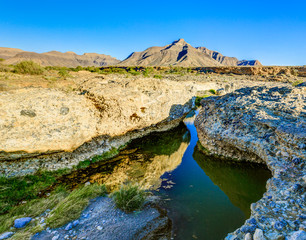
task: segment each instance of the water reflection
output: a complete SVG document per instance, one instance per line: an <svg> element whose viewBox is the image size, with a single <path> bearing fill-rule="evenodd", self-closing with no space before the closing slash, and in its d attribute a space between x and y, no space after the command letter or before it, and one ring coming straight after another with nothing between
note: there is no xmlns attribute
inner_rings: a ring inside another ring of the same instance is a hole
<svg viewBox="0 0 306 240"><path fill-rule="evenodd" d="M130 143L128 148L120 152L119 155L105 162L100 162L92 164L89 167L75 171L68 175L61 178L58 184L65 184L72 188L87 182L105 184L111 191L117 188L121 185L127 182L136 183L140 184L145 189L157 189L160 185L162 181L160 177L166 172L174 170L181 162L188 145L190 138L188 130L182 123L181 125L171 131L160 133L154 133L144 138L135 140Z"/></svg>
<svg viewBox="0 0 306 240"><path fill-rule="evenodd" d="M247 218L249 217L251 212L250 207L251 203L261 198L266 189L265 186L266 182L271 176L271 174L267 168L261 165L248 163L241 163L226 161L221 161L220 159L205 155L201 153L197 146L194 149L193 157L206 174L211 180L215 184L228 196L231 202L242 210Z"/></svg>
<svg viewBox="0 0 306 240"><path fill-rule="evenodd" d="M219 161L219 159L211 159L199 152L196 146L198 139L196 130L193 124L193 117L186 120L185 123L191 134L191 139L188 147L183 157L182 162L176 169L171 172L167 172L161 177L166 180L162 185L158 193L164 200L164 205L173 221L173 227L174 239L221 239L225 237L227 233L232 231L241 226L249 214L250 204L259 200L265 190L265 182L269 176L269 172L257 166L251 167L248 163L237 165ZM172 188L165 187L170 182L174 183ZM256 175L256 171L261 174Z"/></svg>
<svg viewBox="0 0 306 240"><path fill-rule="evenodd" d="M66 184L72 188L90 181L105 184L112 190L127 182L138 183L146 189L155 189L154 192L161 197L163 206L168 210L168 215L173 219L173 233L175 239L221 239L241 225L250 214L250 204L260 199L265 190L265 183L271 174L264 168L246 163L236 164L205 156L196 147L198 139L196 130L193 124L194 116L190 115L185 121L186 126L183 124L170 131L161 133L154 133L144 138L135 140L116 157L104 162L95 163L84 169L78 170L62 178L58 184Z"/></svg>

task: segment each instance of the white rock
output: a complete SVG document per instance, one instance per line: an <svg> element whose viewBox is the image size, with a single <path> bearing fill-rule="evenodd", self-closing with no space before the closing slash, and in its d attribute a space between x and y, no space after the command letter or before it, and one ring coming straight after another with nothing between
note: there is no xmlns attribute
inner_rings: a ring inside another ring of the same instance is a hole
<svg viewBox="0 0 306 240"><path fill-rule="evenodd" d="M253 235L254 240L265 240L265 238L263 234L263 231L262 230L257 228L255 231L254 236Z"/></svg>
<svg viewBox="0 0 306 240"><path fill-rule="evenodd" d="M289 239L290 240L306 240L306 232L302 230L294 232L293 233Z"/></svg>
<svg viewBox="0 0 306 240"><path fill-rule="evenodd" d="M249 233L247 233L244 238L244 240L252 240L252 235Z"/></svg>

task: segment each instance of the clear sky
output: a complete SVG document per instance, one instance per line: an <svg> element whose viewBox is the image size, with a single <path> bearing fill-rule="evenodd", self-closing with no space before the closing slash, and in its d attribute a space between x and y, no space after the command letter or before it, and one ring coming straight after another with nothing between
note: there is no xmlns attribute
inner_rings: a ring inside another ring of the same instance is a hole
<svg viewBox="0 0 306 240"><path fill-rule="evenodd" d="M259 0L229 1L218 0L202 1L191 0L179 1L152 1L148 0L136 1L119 1L89 0L85 1L45 0L0 0L0 46L18 48L29 51L44 52L52 50L64 51L73 51L79 54L86 52L94 52L108 54L122 60L134 51L142 51L151 46L163 46L182 37L193 46L204 46L210 49L220 51L223 55L234 56L240 59L258 59L265 65L306 65L306 1Z"/></svg>

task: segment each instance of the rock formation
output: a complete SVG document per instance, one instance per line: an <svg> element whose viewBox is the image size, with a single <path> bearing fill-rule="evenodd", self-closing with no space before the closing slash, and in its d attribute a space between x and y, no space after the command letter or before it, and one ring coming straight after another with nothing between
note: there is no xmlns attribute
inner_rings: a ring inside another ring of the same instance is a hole
<svg viewBox="0 0 306 240"><path fill-rule="evenodd" d="M182 39L180 39L170 44L163 47L151 47L142 52L134 52L123 61L117 64L123 66L171 66L193 67L216 66L254 66L261 65L259 61L253 60L248 61L244 60L240 61L236 58L223 56L223 55L215 51L208 50L207 48L203 47L194 48Z"/></svg>
<svg viewBox="0 0 306 240"><path fill-rule="evenodd" d="M274 175L267 183L267 191L261 200L251 205L252 216L240 229L229 235L226 239L243 239L247 233L254 234L256 229L261 229L267 239L279 239L288 237L296 231L306 229L305 219L306 175L305 171L306 147L306 140L305 83L295 87L262 87L244 88L220 97L210 97L202 101L202 109L196 119L195 123L198 133L200 143L207 149L206 154L219 155L242 161L260 162L265 163Z"/></svg>

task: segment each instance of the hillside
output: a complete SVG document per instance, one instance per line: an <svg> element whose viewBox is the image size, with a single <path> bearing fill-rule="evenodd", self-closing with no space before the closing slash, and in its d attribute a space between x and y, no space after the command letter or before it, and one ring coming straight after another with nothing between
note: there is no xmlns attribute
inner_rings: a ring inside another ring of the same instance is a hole
<svg viewBox="0 0 306 240"><path fill-rule="evenodd" d="M17 49L0 48L0 56L7 56L2 58L7 59L3 62L6 64L15 64L19 62L27 60L31 60L43 66L62 66L71 67L84 66L82 67L89 66L97 66L97 67L113 65L117 64L120 61L108 55L93 53L86 53L82 55L78 55L73 52L69 52L61 53L63 52L54 51L43 53L28 52Z"/></svg>

